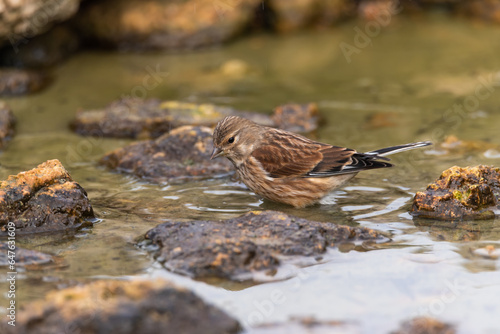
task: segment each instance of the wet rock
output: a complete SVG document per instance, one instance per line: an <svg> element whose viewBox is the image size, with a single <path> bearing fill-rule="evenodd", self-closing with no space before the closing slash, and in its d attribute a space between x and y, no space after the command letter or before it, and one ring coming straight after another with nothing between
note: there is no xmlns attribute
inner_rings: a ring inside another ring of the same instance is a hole
<svg viewBox="0 0 500 334"><path fill-rule="evenodd" d="M400 329L396 331L392 332L392 334L452 334L456 333L454 327L448 324L442 322L433 318L425 317L418 317L403 323Z"/></svg>
<svg viewBox="0 0 500 334"><path fill-rule="evenodd" d="M108 1L94 1L85 6L79 14L77 19L77 23L82 33L90 40L105 46L123 49L161 49L168 50L191 49L209 46L218 45L231 39L241 33L251 20L257 7L261 5L261 0L242 0L229 2L208 0L180 0L170 1L150 0L146 1L136 0L110 0Z"/></svg>
<svg viewBox="0 0 500 334"><path fill-rule="evenodd" d="M496 168L479 165L480 166L461 168L456 166L444 171L441 175L434 183L430 184L424 192L417 192L413 200L412 215L422 218L430 218L447 220L462 219L487 219L494 218L499 211L500 187L500 169Z"/></svg>
<svg viewBox="0 0 500 334"><path fill-rule="evenodd" d="M233 108L221 107L210 104L197 104L172 101L161 101L157 99L149 99L145 100L134 98L125 98L111 103L105 110L91 110L78 112L76 118L70 126L77 134L111 137L148 138L157 138L175 128L185 125L213 126L223 117L237 112Z"/></svg>
<svg viewBox="0 0 500 334"><path fill-rule="evenodd" d="M47 32L32 38L26 43L21 44L14 48L9 44L0 49L0 66L11 67L20 67L39 68L52 66L58 64L67 58L79 49L80 43L79 36L66 25L59 25L54 27Z"/></svg>
<svg viewBox="0 0 500 334"><path fill-rule="evenodd" d="M176 129L154 140L137 142L106 154L99 162L111 169L126 173L130 173L153 182L178 182L189 179L198 179L226 175L233 170L232 165L224 159L209 160L213 149L212 129L205 127L184 126Z"/></svg>
<svg viewBox="0 0 500 334"><path fill-rule="evenodd" d="M79 7L80 0L60 0L56 1L34 0L17 0L15 1L2 1L0 4L0 45L5 44L10 44L15 50L20 45L28 43L29 39L46 31L56 22L65 20L75 14Z"/></svg>
<svg viewBox="0 0 500 334"><path fill-rule="evenodd" d="M10 109L4 101L0 101L0 149L3 149L13 136L15 131L15 125L16 121L14 116Z"/></svg>
<svg viewBox="0 0 500 334"><path fill-rule="evenodd" d="M58 160L49 160L33 169L8 178L0 183L0 230L4 235L11 224L15 224L15 234L67 230L91 225L90 219L94 218L92 207L85 191L78 183L74 181L69 174Z"/></svg>
<svg viewBox="0 0 500 334"><path fill-rule="evenodd" d="M277 269L283 256L319 256L329 248L344 243L359 241L380 241L384 239L379 233L366 228L356 228L325 222L315 222L274 211L264 211L260 212L251 212L237 218L221 221L168 221L147 232L146 238L159 248L154 257L170 270L198 278L207 277L218 277L232 279L248 279L257 272L262 271L270 272Z"/></svg>
<svg viewBox="0 0 500 334"><path fill-rule="evenodd" d="M102 280L86 285L73 287L47 294L44 300L36 301L29 304L16 314L16 320L15 327L8 325L6 320L0 323L0 332L7 334L37 334L70 333L76 331L83 333L140 333L145 334L172 333L195 334L199 333L216 334L229 334L241 332L241 328L237 321L231 318L227 314L215 307L207 304L190 291L176 287L164 281L120 281Z"/></svg>
<svg viewBox="0 0 500 334"><path fill-rule="evenodd" d="M272 118L275 127L289 131L304 133L311 132L317 129L319 120L318 106L314 103L310 103L306 104L286 104L275 108Z"/></svg>
<svg viewBox="0 0 500 334"><path fill-rule="evenodd" d="M41 72L31 70L3 68L5 69L0 69L0 96L19 95L27 94L36 92L42 89L47 85L49 80L48 76Z"/></svg>
<svg viewBox="0 0 500 334"><path fill-rule="evenodd" d="M10 247L12 246L6 242L4 243L0 243L0 267L5 267L9 265L9 259L10 251L15 253L15 266L24 266L42 265L47 264L53 262L53 256L40 252L17 247L13 251Z"/></svg>
<svg viewBox="0 0 500 334"><path fill-rule="evenodd" d="M327 1L319 0L269 0L266 4L273 13L273 28L280 32L289 32L298 30L304 28L313 24L325 26L331 25L353 14L355 6L353 2L348 0L331 0Z"/></svg>
<svg viewBox="0 0 500 334"><path fill-rule="evenodd" d="M83 110L78 112L75 120L69 125L77 134L104 137L147 138L156 138L169 132L171 129L186 125L214 127L223 117L230 115L237 115L251 120L262 125L273 126L288 130L296 130L300 132L308 132L317 128L319 118L316 105L312 103L301 105L291 104L276 108L274 116L270 117L266 115L252 112L238 111L233 108L217 106L212 104L198 104L173 101L161 101L157 99L149 99L126 98L113 102L103 110Z"/></svg>

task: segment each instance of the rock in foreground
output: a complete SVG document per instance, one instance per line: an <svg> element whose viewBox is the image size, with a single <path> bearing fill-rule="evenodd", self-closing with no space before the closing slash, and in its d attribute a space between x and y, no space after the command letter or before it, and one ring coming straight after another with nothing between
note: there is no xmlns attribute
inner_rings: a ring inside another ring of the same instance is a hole
<svg viewBox="0 0 500 334"><path fill-rule="evenodd" d="M412 214L417 217L447 220L474 219L490 219L495 217L500 211L500 169L496 168L479 165L480 166L463 168L455 166L444 171L441 175L434 183L430 184L424 192L418 192L415 196L413 201Z"/></svg>
<svg viewBox="0 0 500 334"><path fill-rule="evenodd" d="M233 279L248 279L254 272L275 270L280 264L280 256L313 256L322 254L330 247L334 247L341 243L360 241L379 241L386 239L373 230L365 228L355 228L327 222L316 222L273 211L252 212L236 218L223 221L193 221L187 222L171 221L161 224L147 232L146 239L151 240L153 244L160 247L155 255L158 261L163 262L165 267L173 271L198 278L205 277L217 277Z"/></svg>
<svg viewBox="0 0 500 334"><path fill-rule="evenodd" d="M226 174L233 170L231 163L225 159L209 160L213 149L212 130L206 127L200 127L184 126L176 129L165 135L153 140L137 142L111 152L107 154L101 159L100 163L110 168L121 172L130 173L153 182L177 182L189 179L207 178Z"/></svg>
<svg viewBox="0 0 500 334"><path fill-rule="evenodd" d="M44 300L31 303L18 313L15 327L8 325L6 320L0 323L0 332L7 334L31 334L74 333L140 333L144 334L173 333L195 334L199 333L214 334L228 334L237 333L241 330L238 322L213 306L208 305L191 292L161 281L97 281L87 285L74 287L49 293Z"/></svg>
<svg viewBox="0 0 500 334"><path fill-rule="evenodd" d="M90 219L94 218L93 210L85 191L78 183L74 181L66 170L58 160L50 160L29 171L10 176L7 180L0 182L0 230L6 233L8 222L13 222L15 226L15 233L25 233L55 231L74 229L87 225L91 225Z"/></svg>
<svg viewBox="0 0 500 334"><path fill-rule="evenodd" d="M4 101L0 101L0 149L3 149L6 145L9 140L13 137L15 129L15 123L16 123L14 115L8 107Z"/></svg>

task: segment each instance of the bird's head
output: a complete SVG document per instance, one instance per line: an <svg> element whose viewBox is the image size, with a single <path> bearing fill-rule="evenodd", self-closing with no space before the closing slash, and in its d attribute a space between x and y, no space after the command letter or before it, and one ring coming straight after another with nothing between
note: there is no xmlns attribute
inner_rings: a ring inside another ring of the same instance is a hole
<svg viewBox="0 0 500 334"><path fill-rule="evenodd" d="M248 156L252 153L254 145L260 140L260 132L262 127L251 121L237 116L227 116L216 125L213 135L214 148L211 159L221 156L225 156L237 166L247 159Z"/></svg>

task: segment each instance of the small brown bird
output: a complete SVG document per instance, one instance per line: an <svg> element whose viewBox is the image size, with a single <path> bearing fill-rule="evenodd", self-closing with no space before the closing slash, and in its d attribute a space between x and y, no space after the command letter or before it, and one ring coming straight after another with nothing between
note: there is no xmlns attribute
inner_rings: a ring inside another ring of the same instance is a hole
<svg viewBox="0 0 500 334"><path fill-rule="evenodd" d="M314 141L300 135L282 130L259 125L249 120L235 116L227 116L217 124L213 134L214 148L211 159L221 156L228 158L233 164L240 178L249 189L259 195L272 201L284 203L300 208L316 203L333 189L342 185L352 178L360 171L370 169L392 167L385 156L391 154L431 145L431 142L420 142L385 148L365 153L359 153L352 149L334 146Z"/></svg>

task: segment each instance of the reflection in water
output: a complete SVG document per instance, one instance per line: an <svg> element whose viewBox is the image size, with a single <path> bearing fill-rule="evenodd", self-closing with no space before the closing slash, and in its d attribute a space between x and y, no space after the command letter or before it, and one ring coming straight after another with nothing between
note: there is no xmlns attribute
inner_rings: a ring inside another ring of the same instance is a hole
<svg viewBox="0 0 500 334"><path fill-rule="evenodd" d="M444 221L428 219L421 219L415 218L414 221L415 225L422 231L428 232L432 236L439 241L468 241L479 240L482 238L490 236L495 226L495 221L484 220L462 221Z"/></svg>

